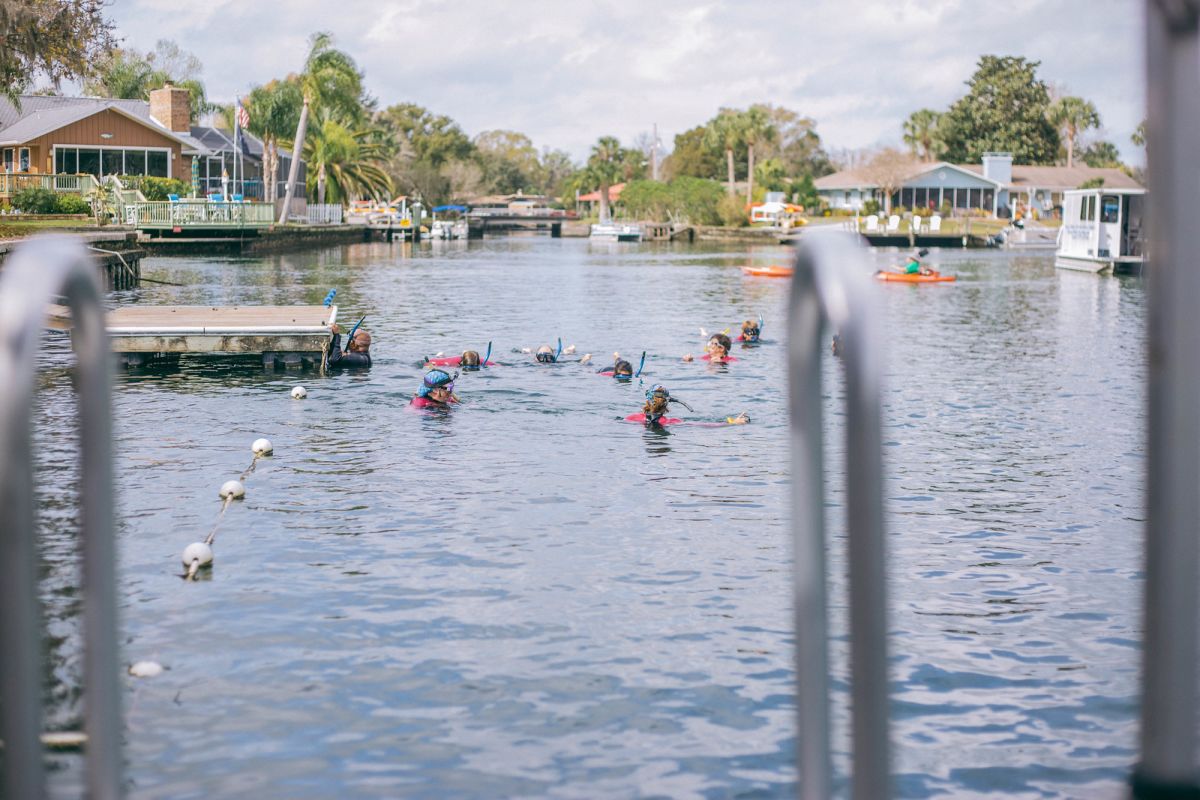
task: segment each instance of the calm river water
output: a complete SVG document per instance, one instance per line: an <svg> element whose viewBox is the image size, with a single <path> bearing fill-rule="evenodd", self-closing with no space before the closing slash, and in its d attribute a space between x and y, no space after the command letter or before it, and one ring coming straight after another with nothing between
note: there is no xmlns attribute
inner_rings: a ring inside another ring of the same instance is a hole
<svg viewBox="0 0 1200 800"><path fill-rule="evenodd" d="M372 244L256 259L149 259L144 273L187 288L148 284L113 301L194 304L318 303L335 286L343 320L367 314L376 366L367 374L315 375L185 359L176 372L122 372L115 383L120 601L125 661L158 660L169 669L156 679L124 678L128 793L134 797L786 797L795 793L783 322L787 281L743 277L739 265L785 262L787 249L598 245L578 240L511 238L469 243ZM895 766L901 796L1115 797L1134 758L1143 459L1144 301L1142 281L1056 272L1048 256L944 252L933 257L957 285L880 285L888 337L884 427L891 579ZM76 437L66 342L56 338L46 350L37 427L52 671L50 728L80 725L78 602L73 590ZM646 381L665 383L705 420L748 411L752 425L650 432L619 420L640 407L641 390L594 374L615 350L634 357L647 349ZM504 366L458 380L463 405L449 415L409 411L422 356L488 347ZM272 438L276 454L260 462L217 532L213 573L195 584L179 580L182 547L207 535L218 518L217 486L245 470L254 438ZM766 343L726 368L680 362L681 354L702 351L700 328L719 330L761 312ZM828 355L832 517L841 501L837 363ZM515 350L560 337L596 362L540 366ZM79 779L76 756L54 757L63 794ZM836 542L830 560L839 614L845 561ZM841 683L833 703L843 736L846 700ZM309 388L306 402L288 397L296 383Z"/></svg>

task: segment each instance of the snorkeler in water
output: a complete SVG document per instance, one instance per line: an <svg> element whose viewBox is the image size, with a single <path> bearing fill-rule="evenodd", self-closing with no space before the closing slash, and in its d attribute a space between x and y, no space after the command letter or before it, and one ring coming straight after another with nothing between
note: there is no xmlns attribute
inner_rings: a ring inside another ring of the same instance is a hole
<svg viewBox="0 0 1200 800"><path fill-rule="evenodd" d="M455 380L459 374L451 375L442 369L430 369L424 377L422 385L418 392L412 399L410 404L416 408L448 408L453 404L461 402L453 392Z"/></svg>
<svg viewBox="0 0 1200 800"><path fill-rule="evenodd" d="M489 342L486 355L481 359L477 350L466 350L459 356L426 358L424 365L426 369L445 366L459 367L464 371L477 371L483 367L489 367L497 365L490 358L493 343Z"/></svg>
<svg viewBox="0 0 1200 800"><path fill-rule="evenodd" d="M742 323L741 333L736 339L746 345L758 344L760 342L761 330L763 326L763 319L760 314L757 320L747 320Z"/></svg>
<svg viewBox="0 0 1200 800"><path fill-rule="evenodd" d="M666 416L670 403L676 403L694 413L694 409L678 398L672 397L668 389L661 384L656 384L646 392L642 413L628 415L625 421L640 423L648 427L661 427L684 424L708 427L714 427L728 425L745 424L750 421L746 414L742 413L734 417L728 417L722 422L686 422L682 419Z"/></svg>
<svg viewBox="0 0 1200 800"><path fill-rule="evenodd" d="M330 324L330 329L332 333L326 364L328 368L369 368L371 364L370 350L371 340L370 333L358 326L352 331L345 351L341 347L341 339L340 328L335 324Z"/></svg>
<svg viewBox="0 0 1200 800"><path fill-rule="evenodd" d="M737 359L729 355L732 343L728 335L721 333L716 333L711 336L706 345L706 354L700 358L713 363L725 363L734 361Z"/></svg>
<svg viewBox="0 0 1200 800"><path fill-rule="evenodd" d="M631 363L626 360L621 358L619 353L614 353L614 362L612 366L605 367L598 371L598 374L611 377L619 381L629 381L636 377L640 377L645 364L646 354L643 350L639 366L635 372Z"/></svg>

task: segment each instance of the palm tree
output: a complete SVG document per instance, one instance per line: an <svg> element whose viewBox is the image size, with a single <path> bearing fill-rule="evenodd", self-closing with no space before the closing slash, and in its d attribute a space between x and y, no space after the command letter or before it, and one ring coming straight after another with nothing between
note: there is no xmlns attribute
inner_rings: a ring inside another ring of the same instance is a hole
<svg viewBox="0 0 1200 800"><path fill-rule="evenodd" d="M903 125L903 141L909 145L911 153L926 162L933 160L935 147L937 143L937 132L942 114L931 109L921 109L912 113Z"/></svg>
<svg viewBox="0 0 1200 800"><path fill-rule="evenodd" d="M704 136L704 142L707 147L717 147L725 150L727 165L727 191L731 196L734 192L734 162L733 157L734 149L742 139L742 130L743 126L742 113L734 109L721 108L716 117L708 123Z"/></svg>
<svg viewBox="0 0 1200 800"><path fill-rule="evenodd" d="M328 109L347 119L356 119L363 115L362 98L362 77L352 59L346 54L333 48L332 36L326 32L313 35L309 54L299 78L303 101L294 141L293 154L303 151L310 105ZM294 196L298 177L299 159L293 157L289 173L288 186L278 224L285 224Z"/></svg>
<svg viewBox="0 0 1200 800"><path fill-rule="evenodd" d="M1078 97L1066 96L1058 99L1051 107L1047 115L1050 121L1062 135L1066 142L1067 150L1067 166L1072 168L1075 143L1079 135L1088 129L1100 127L1101 122L1097 109L1091 102Z"/></svg>
<svg viewBox="0 0 1200 800"><path fill-rule="evenodd" d="M363 126L352 128L340 121L330 109L323 109L317 113L311 133L304 142L302 153L308 167L307 186L310 193L314 193L318 204L324 204L327 199L338 202L365 197L391 197L391 181L383 167L386 156L386 149L377 129Z"/></svg>
<svg viewBox="0 0 1200 800"><path fill-rule="evenodd" d="M303 102L300 86L297 80L274 80L263 86L257 86L250 92L247 103L250 120L249 131L264 140L263 166L265 190L264 199L268 202L273 202L277 199L278 144L294 131Z"/></svg>
<svg viewBox="0 0 1200 800"><path fill-rule="evenodd" d="M747 146L748 160L748 169L747 204L753 202L753 190L755 163L755 143L773 141L778 133L772 121L763 108L754 106L741 115L741 127L742 139Z"/></svg>
<svg viewBox="0 0 1200 800"><path fill-rule="evenodd" d="M623 158L624 154L618 139L612 136L603 136L594 145L586 166L587 176L591 181L599 184L600 206L600 221L606 221L610 218L609 207L609 189L612 184L620 179L624 170Z"/></svg>

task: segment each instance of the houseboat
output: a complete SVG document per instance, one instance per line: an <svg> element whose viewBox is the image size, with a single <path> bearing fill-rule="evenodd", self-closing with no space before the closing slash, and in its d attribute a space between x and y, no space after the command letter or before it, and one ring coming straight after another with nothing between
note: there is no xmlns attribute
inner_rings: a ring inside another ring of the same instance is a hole
<svg viewBox="0 0 1200 800"><path fill-rule="evenodd" d="M1146 190L1142 189L1108 189L1102 188L1067 190L1063 196L1063 223L1059 233L1055 267L1092 272L1139 272L1146 259L1145 246L1147 233L1145 227Z"/></svg>
<svg viewBox="0 0 1200 800"><path fill-rule="evenodd" d="M642 231L640 226L636 224L607 221L591 225L590 238L599 241L640 242L642 238Z"/></svg>

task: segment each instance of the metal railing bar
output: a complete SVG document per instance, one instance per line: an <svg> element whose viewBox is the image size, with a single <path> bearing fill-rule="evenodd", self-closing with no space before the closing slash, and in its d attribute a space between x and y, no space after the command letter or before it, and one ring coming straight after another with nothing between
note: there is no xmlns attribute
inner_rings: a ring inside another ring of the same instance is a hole
<svg viewBox="0 0 1200 800"><path fill-rule="evenodd" d="M18 799L45 797L41 728L40 612L37 596L31 432L36 359L46 305L59 295L64 296L74 321L73 341L77 358L81 453L81 528L84 655L84 698L88 797L105 800L121 796L121 745L112 500L110 352L105 332L101 285L93 263L80 244L57 236L29 241L13 254L0 279L0 449L0 548L0 633L0 734L5 742L4 796Z"/></svg>
<svg viewBox="0 0 1200 800"><path fill-rule="evenodd" d="M1200 550L1200 492L1196 491L1200 468L1200 360L1200 317L1193 306L1200 295L1200 270L1196 270L1194 228L1190 217L1200 201L1200 154L1195 147L1200 121L1200 5L1194 0L1146 0L1147 102L1147 142L1152 266L1147 275L1149 345L1147 514L1142 661L1140 761L1134 772L1134 796L1150 798L1173 790L1186 797L1200 794L1196 764L1197 652L1199 623L1197 585Z"/></svg>
<svg viewBox="0 0 1200 800"><path fill-rule="evenodd" d="M789 335L789 385L791 418L793 530L795 566L795 604L799 732L798 740L801 798L825 800L832 795L829 735L829 681L822 430L821 356L824 351L822 332L830 325L840 333L846 377L847 426L846 455L852 744L851 797L874 800L891 796L887 653L885 544L883 524L879 373L881 368L877 322L867 264L856 237L834 234L811 236L798 252L790 302Z"/></svg>

